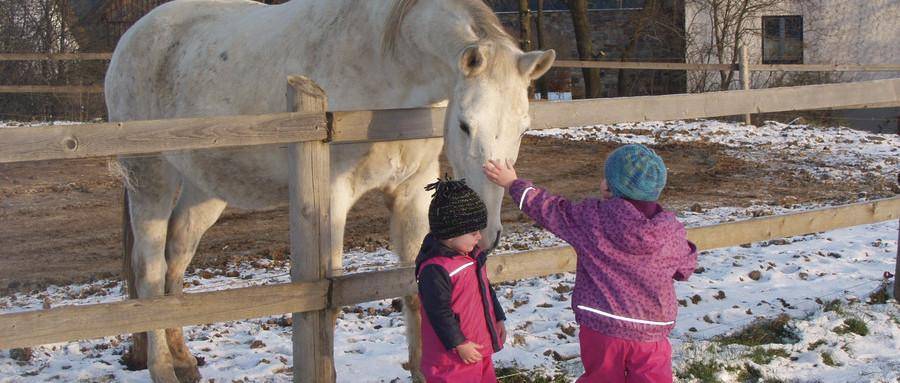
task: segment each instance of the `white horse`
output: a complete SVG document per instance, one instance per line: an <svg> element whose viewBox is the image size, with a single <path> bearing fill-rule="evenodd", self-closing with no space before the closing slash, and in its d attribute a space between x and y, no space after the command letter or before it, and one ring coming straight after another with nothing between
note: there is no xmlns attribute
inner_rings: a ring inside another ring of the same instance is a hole
<svg viewBox="0 0 900 383"><path fill-rule="evenodd" d="M462 178L485 199L489 214L486 239L501 231L499 216L502 191L485 180L480 167L488 158L517 158L521 135L529 127L527 85L549 69L555 57L554 51L522 53L487 6L478 0L295 0L273 7L247 0L178 0L160 6L140 20L119 40L104 83L110 121L285 112L286 76L296 74L307 76L327 91L329 110L358 110L421 107L449 100L443 139L433 139L331 146L332 234L334 248L342 249L346 215L357 199L374 188L387 194L391 213L390 236L402 264L411 264L428 227L426 211L430 196L422 188L440 175L438 157L443 144L456 176ZM227 204L248 210L287 205L288 198L287 149L270 146L222 150L197 150L118 159L127 177L127 211L134 240L130 258L137 298L182 294L183 275L204 232L215 223ZM196 360L187 349L180 329L149 331L147 365L155 382L199 381ZM419 359L419 307L414 295L404 299L405 317L410 343L409 366L417 379Z"/></svg>

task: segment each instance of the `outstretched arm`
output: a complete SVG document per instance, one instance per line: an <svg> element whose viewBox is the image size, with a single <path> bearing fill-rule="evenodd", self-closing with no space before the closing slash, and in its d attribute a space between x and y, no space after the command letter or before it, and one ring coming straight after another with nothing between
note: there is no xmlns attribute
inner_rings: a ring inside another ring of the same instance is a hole
<svg viewBox="0 0 900 383"><path fill-rule="evenodd" d="M484 173L490 181L506 189L519 208L533 219L540 225L564 240L568 240L571 228L577 226L577 216L575 212L580 210L566 198L554 195L542 189L535 187L530 181L518 179L515 169L507 162L502 163L492 160L484 165Z"/></svg>

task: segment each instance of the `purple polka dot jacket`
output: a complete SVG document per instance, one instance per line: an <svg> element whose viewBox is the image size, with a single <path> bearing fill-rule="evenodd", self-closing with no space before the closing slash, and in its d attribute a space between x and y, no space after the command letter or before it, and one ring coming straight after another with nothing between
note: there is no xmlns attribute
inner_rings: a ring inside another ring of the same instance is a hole
<svg viewBox="0 0 900 383"><path fill-rule="evenodd" d="M674 213L663 210L658 204L652 203L650 213L641 212L635 204L620 198L601 200L591 198L575 203L534 186L530 181L519 179L510 186L509 193L518 206L540 225L571 245L577 253L576 281L571 304L578 323L605 335L641 342L651 342L665 339L674 327L677 311L673 280L686 281L694 270L697 260L696 246L687 240L684 225L677 220Z"/></svg>

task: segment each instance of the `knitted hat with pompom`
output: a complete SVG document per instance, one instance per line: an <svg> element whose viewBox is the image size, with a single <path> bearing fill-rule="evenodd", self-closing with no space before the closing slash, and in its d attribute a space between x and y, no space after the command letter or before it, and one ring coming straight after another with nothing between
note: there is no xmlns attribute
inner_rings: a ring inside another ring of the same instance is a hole
<svg viewBox="0 0 900 383"><path fill-rule="evenodd" d="M439 240L448 239L484 229L487 225L487 215L486 206L478 195L465 184L465 179L453 180L446 174L444 179L439 179L434 183L427 185L425 189L435 191L429 206L429 224L431 233Z"/></svg>

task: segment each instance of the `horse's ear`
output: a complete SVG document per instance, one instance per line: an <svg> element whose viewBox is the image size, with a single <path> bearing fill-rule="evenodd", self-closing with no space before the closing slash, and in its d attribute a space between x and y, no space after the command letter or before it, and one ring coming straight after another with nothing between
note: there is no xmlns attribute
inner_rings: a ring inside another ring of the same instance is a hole
<svg viewBox="0 0 900 383"><path fill-rule="evenodd" d="M534 51L522 54L518 61L518 67L521 74L530 80L534 80L540 77L550 69L555 59L556 55L554 50L551 49L546 51Z"/></svg>
<svg viewBox="0 0 900 383"><path fill-rule="evenodd" d="M487 60L485 52L486 48L475 44L476 45L471 45L465 48L460 56L459 65L461 71L465 77L473 77L478 75L486 69L487 65Z"/></svg>

